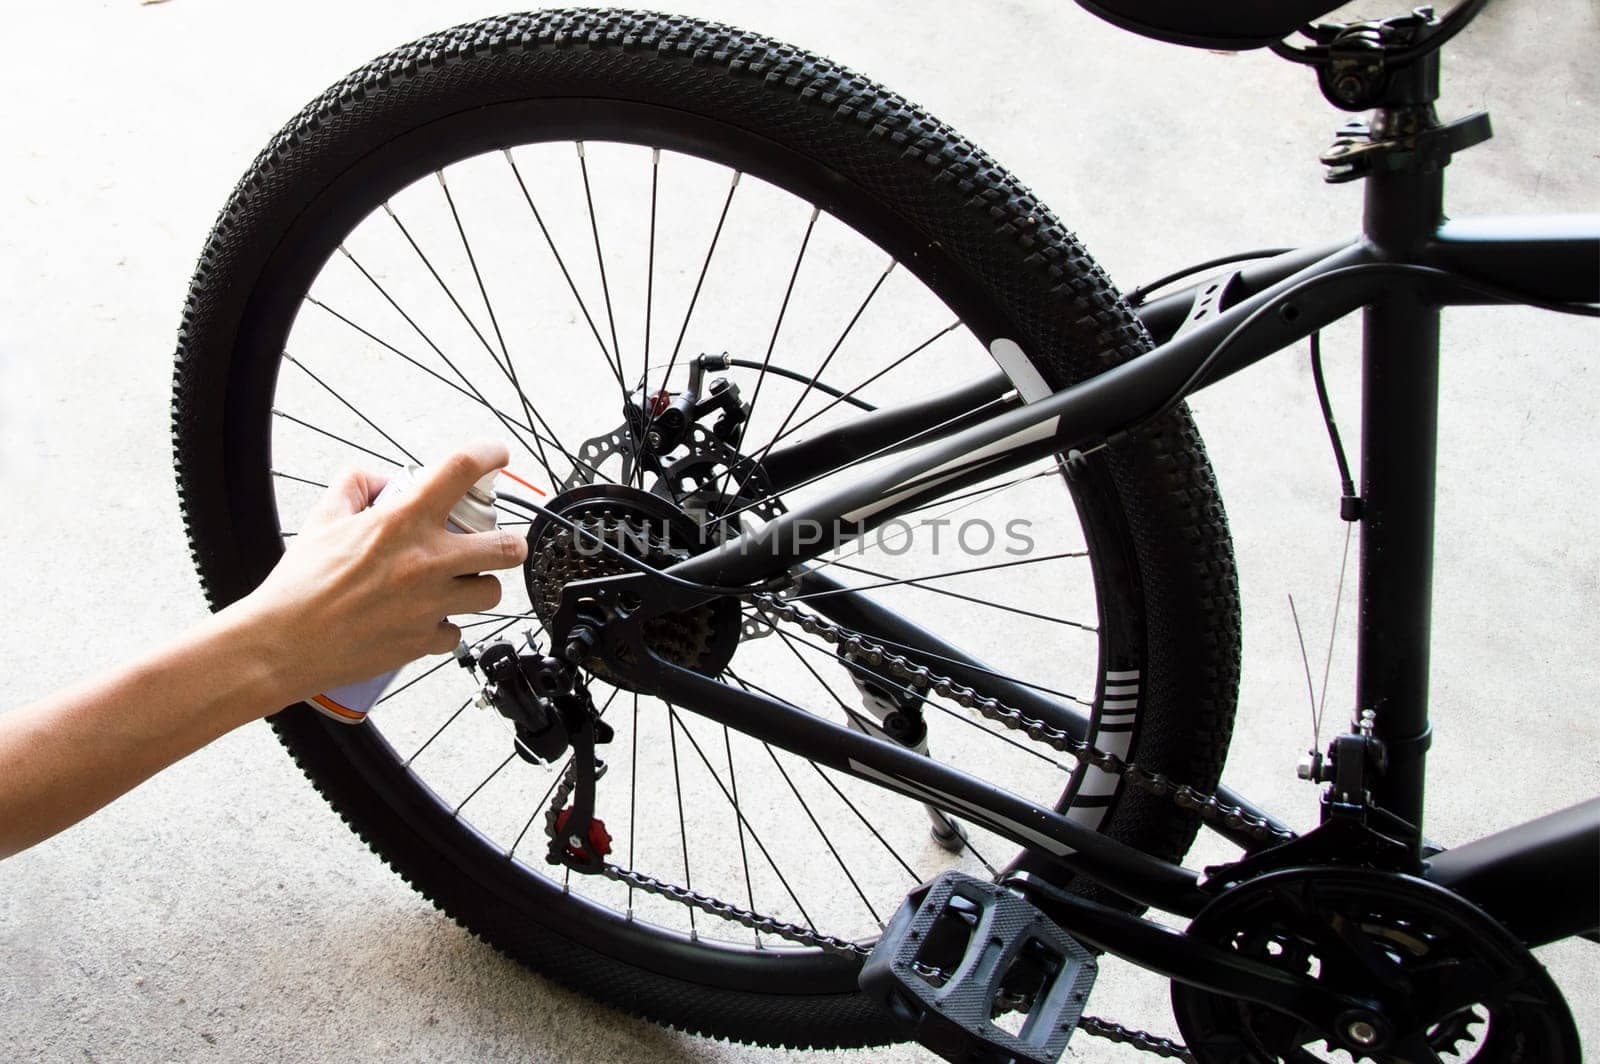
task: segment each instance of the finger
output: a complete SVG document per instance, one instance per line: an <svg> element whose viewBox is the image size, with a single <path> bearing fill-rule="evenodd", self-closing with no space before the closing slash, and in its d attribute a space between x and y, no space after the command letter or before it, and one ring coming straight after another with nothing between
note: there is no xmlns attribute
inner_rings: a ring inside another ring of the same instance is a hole
<svg viewBox="0 0 1600 1064"><path fill-rule="evenodd" d="M336 476L308 514L303 526L318 526L361 511L369 507L388 482L388 474L374 472L356 467L347 467Z"/></svg>
<svg viewBox="0 0 1600 1064"><path fill-rule="evenodd" d="M424 646L425 654L440 654L452 652L461 643L461 630L456 625L441 621Z"/></svg>
<svg viewBox="0 0 1600 1064"><path fill-rule="evenodd" d="M504 443L496 441L477 441L469 444L428 468L424 473L413 495L412 505L431 517L436 516L442 523L452 509L479 479L506 466L509 461L509 451Z"/></svg>
<svg viewBox="0 0 1600 1064"><path fill-rule="evenodd" d="M501 602L502 589L499 579L493 575L456 576L446 603L446 613L456 615L491 610Z"/></svg>
<svg viewBox="0 0 1600 1064"><path fill-rule="evenodd" d="M525 560L528 550L525 536L509 529L496 529L484 532L451 534L445 548L447 552L445 563L447 571L454 575L474 574L515 567Z"/></svg>

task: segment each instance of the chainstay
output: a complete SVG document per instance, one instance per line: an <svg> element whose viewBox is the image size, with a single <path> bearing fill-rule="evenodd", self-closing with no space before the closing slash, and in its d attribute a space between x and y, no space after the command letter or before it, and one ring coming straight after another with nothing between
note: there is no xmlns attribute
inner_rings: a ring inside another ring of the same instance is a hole
<svg viewBox="0 0 1600 1064"><path fill-rule="evenodd" d="M593 874L690 907L760 933L862 961L872 953L872 946L819 932L813 928L765 915L638 871L604 861ZM1163 1037L1094 1016L1081 1016L1077 1025L1085 1034L1132 1047L1142 1052L1195 1064L1195 1058L1183 1045ZM559 861L558 851L565 845L557 829L557 821L576 785L576 766L569 762L559 779L546 810L545 823L553 861ZM999 1001L1005 1009L1020 1010L1031 1008L1032 1002L1027 996L1019 995ZM918 972L933 979L949 978L947 973L936 967L917 963Z"/></svg>
<svg viewBox="0 0 1600 1064"><path fill-rule="evenodd" d="M1131 784L1154 796L1168 798L1181 808L1198 814L1202 821L1244 832L1257 840L1282 843L1298 836L1187 784L1177 784L1163 774L1126 761L1062 730L916 663L861 635L815 616L770 593L754 594L759 609L770 618L784 618L807 632L843 649L850 657L873 668L884 668L918 695L937 694L1093 767L1126 779Z"/></svg>
<svg viewBox="0 0 1600 1064"><path fill-rule="evenodd" d="M919 695L937 694L1078 760L1121 777L1156 797L1170 797L1180 808L1197 813L1205 821L1224 824L1265 841L1284 841L1295 836L1218 799L1126 761L1064 731L918 664L857 633L816 617L771 594L753 595L758 608L770 618L783 618L874 668L884 668ZM635 889L682 904L762 934L859 960L871 955L872 947L754 911L672 882L604 861L590 872ZM1081 1016L1076 1026L1086 1034L1163 1058L1195 1064L1195 1056L1175 1040L1094 1016ZM551 861L560 863L563 844L556 823L575 786L575 765L569 762L553 793L545 818ZM1023 1009L1032 1005L1024 996L1003 1001L1004 1008ZM935 967L917 968L932 977L947 975Z"/></svg>

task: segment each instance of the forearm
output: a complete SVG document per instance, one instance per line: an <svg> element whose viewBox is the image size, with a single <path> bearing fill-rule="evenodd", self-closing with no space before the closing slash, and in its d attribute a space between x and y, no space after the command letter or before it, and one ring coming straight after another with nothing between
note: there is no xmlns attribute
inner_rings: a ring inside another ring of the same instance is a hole
<svg viewBox="0 0 1600 1064"><path fill-rule="evenodd" d="M226 610L135 662L98 675L41 700L0 715L0 860L52 835L108 803L157 772L241 724L274 711L299 695L278 661L280 653L271 641L271 628L243 607Z"/></svg>
<svg viewBox="0 0 1600 1064"><path fill-rule="evenodd" d="M504 444L478 443L457 452L430 469L411 494L381 511L368 509L386 481L356 470L341 474L301 525L298 536L266 580L252 594L152 654L0 717L0 860L62 830L181 758L248 721L338 685L385 673L428 653L448 653L460 640L460 630L441 618L495 609L501 585L488 571L519 566L526 557L526 539L510 529L458 534L445 530L452 506L509 460Z"/></svg>

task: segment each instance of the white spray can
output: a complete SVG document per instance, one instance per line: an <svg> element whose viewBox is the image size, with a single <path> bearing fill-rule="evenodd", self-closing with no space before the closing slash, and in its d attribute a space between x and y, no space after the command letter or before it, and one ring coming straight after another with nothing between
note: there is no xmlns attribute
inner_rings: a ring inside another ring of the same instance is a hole
<svg viewBox="0 0 1600 1064"><path fill-rule="evenodd" d="M306 704L333 720L348 724L360 724L399 673L397 669L372 678L333 689L308 699ZM450 511L446 525L447 530L454 533L490 532L498 527L493 484L498 474L496 470L481 478ZM413 491L423 467L408 465L394 475L372 503L372 509L391 505Z"/></svg>

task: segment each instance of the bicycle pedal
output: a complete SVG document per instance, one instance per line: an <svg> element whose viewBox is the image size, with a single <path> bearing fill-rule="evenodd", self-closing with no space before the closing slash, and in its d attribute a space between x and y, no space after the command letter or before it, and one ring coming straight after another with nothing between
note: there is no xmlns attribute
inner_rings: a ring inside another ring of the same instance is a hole
<svg viewBox="0 0 1600 1064"><path fill-rule="evenodd" d="M861 970L860 985L902 1022L913 1039L947 1060L975 1064L1055 1064L1064 1051L1082 1013L1097 974L1097 963L1087 951L1028 901L1004 887L956 872L946 872L911 893L893 918ZM1009 1030L995 1022L1010 1010Z"/></svg>

